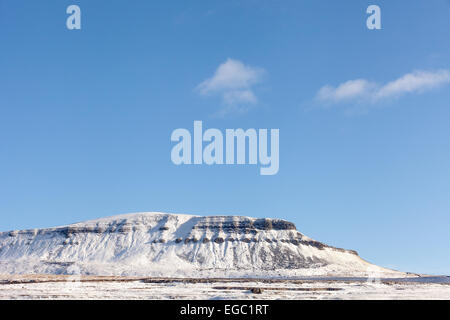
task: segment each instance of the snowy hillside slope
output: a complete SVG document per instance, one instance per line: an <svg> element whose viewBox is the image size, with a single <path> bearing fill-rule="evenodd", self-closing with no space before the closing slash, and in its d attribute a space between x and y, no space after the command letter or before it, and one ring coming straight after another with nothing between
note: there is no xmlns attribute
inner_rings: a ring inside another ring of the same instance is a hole
<svg viewBox="0 0 450 320"><path fill-rule="evenodd" d="M205 217L189 215L158 213L151 212L122 215L52 228L4 232L0 233L0 273L15 274L71 274L200 277L245 276L265 277L284 276L390 276L404 276L405 274L373 265L363 260L353 251L331 247L309 238L297 231L293 223L277 219L259 219L237 216L213 216Z"/></svg>

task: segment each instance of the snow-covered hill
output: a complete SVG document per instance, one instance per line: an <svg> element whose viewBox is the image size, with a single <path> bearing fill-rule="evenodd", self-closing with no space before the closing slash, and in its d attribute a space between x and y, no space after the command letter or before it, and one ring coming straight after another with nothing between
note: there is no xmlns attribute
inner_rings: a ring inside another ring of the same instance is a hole
<svg viewBox="0 0 450 320"><path fill-rule="evenodd" d="M353 251L331 247L309 238L297 231L293 223L277 219L259 219L237 216L213 216L205 217L189 215L157 213L137 213L106 218L54 228L4 232L0 233L0 273L19 274L43 273L64 274L121 275L163 276L172 277L200 277L253 276L257 277L294 276L401 276L405 274L373 265L363 260Z"/></svg>

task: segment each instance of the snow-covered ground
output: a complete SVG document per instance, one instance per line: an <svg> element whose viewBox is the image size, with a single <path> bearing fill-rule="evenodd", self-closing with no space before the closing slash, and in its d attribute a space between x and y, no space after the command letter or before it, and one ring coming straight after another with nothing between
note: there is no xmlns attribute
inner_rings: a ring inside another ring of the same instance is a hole
<svg viewBox="0 0 450 320"><path fill-rule="evenodd" d="M219 279L207 282L185 279L185 281L164 279L145 279L112 277L84 277L76 278L69 276L6 276L0 276L0 299L186 299L190 300L203 299L450 299L450 283L444 281L426 282L417 282L393 280L313 280L241 280ZM254 294L249 290L253 288L259 288L263 290L262 294Z"/></svg>

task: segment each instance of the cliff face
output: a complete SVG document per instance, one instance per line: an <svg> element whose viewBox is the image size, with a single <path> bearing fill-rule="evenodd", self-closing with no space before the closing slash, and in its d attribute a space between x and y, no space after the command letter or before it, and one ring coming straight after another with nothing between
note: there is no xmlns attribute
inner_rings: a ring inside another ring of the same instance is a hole
<svg viewBox="0 0 450 320"><path fill-rule="evenodd" d="M233 216L217 216L205 217L156 213L139 213L89 221L56 228L13 231L0 233L0 273L75 273L115 275L181 276L272 275L323 275L351 273L364 273L367 268L375 267L360 259L354 251L335 248L309 238L297 231L293 223L277 219L261 219Z"/></svg>

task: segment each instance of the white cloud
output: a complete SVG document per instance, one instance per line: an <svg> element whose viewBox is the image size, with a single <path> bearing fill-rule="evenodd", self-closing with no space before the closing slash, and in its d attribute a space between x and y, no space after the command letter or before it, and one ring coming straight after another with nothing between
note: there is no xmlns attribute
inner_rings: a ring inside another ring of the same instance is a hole
<svg viewBox="0 0 450 320"><path fill-rule="evenodd" d="M316 97L319 101L327 103L354 102L376 103L384 99L398 97L410 93L421 93L433 89L450 82L450 74L448 70L440 70L435 72L423 71L416 71L405 75L397 79L381 85L364 79L351 80L343 83L335 87L328 85L321 88L318 92Z"/></svg>
<svg viewBox="0 0 450 320"><path fill-rule="evenodd" d="M224 103L229 106L231 105L235 106L241 104L256 104L258 100L252 89L254 85L261 81L265 73L264 69L256 67L249 66L237 60L227 59L224 63L220 64L212 77L207 79L198 85L197 89L200 94L205 96L212 95L220 95Z"/></svg>
<svg viewBox="0 0 450 320"><path fill-rule="evenodd" d="M382 98L401 95L407 93L419 92L423 92L437 87L445 83L450 82L450 75L449 71L445 70L439 70L441 71L434 72L418 71L413 73L407 74L402 77L398 79L388 83L378 90L376 98Z"/></svg>
<svg viewBox="0 0 450 320"><path fill-rule="evenodd" d="M367 95L373 87L373 84L366 80L361 79L347 81L341 84L335 88L329 85L322 87L319 91L317 95L320 100L328 101L337 102L344 100L353 99L361 97Z"/></svg>
<svg viewBox="0 0 450 320"><path fill-rule="evenodd" d="M250 90L235 90L237 91L232 91L224 92L223 97L225 102L228 104L248 103L252 104L257 103L257 99L253 92Z"/></svg>

